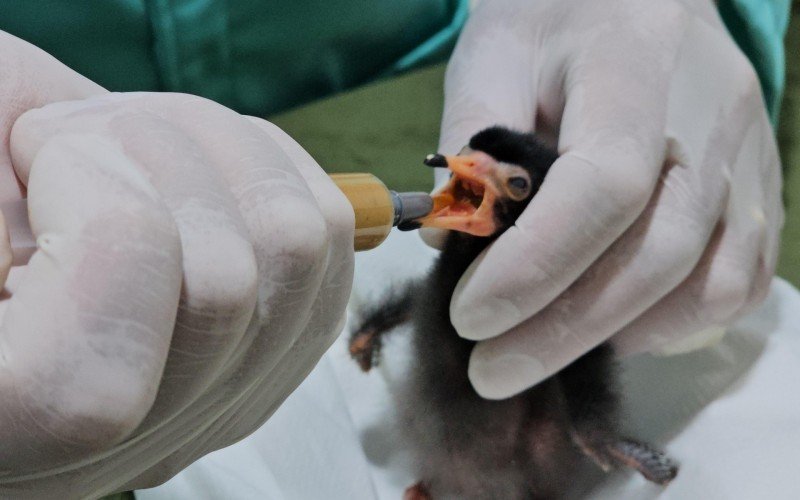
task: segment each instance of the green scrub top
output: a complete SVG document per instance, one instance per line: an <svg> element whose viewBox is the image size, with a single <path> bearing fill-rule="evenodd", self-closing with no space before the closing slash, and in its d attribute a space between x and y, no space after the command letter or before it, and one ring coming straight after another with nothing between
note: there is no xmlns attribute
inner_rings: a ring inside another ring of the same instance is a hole
<svg viewBox="0 0 800 500"><path fill-rule="evenodd" d="M108 89L117 91L150 90L183 92L201 95L246 113L262 116L351 87L379 76L401 71L429 61L441 60L448 55L467 14L467 0L36 0L0 0L0 29L33 43Z"/></svg>
<svg viewBox="0 0 800 500"><path fill-rule="evenodd" d="M446 58L467 15L469 0L39 0L1 0L0 5L0 28L39 46L79 72L113 91L156 90L199 94L246 113L263 116L373 79ZM787 25L790 0L719 0L720 13L737 41L754 64L762 82L766 102L774 121L779 107L784 76L783 35Z"/></svg>
<svg viewBox="0 0 800 500"><path fill-rule="evenodd" d="M785 58L783 40L789 21L791 0L719 0L718 4L721 17L741 49L750 60L759 75L765 100L773 125L777 124L785 79Z"/></svg>

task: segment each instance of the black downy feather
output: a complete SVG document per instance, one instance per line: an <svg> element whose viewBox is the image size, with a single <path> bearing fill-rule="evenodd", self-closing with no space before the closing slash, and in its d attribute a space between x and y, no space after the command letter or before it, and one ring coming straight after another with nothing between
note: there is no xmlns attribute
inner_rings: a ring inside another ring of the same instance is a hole
<svg viewBox="0 0 800 500"><path fill-rule="evenodd" d="M500 230L486 238L451 231L441 253L428 275L370 312L351 339L351 352L366 372L379 358L370 345L380 347L380 336L408 318L414 323L412 344L416 362L396 398L403 434L414 450L419 483L408 489L405 498L526 499L563 498L592 462L606 470L621 465L635 468L653 482L666 483L676 475L678 468L661 453L645 445L618 437L618 388L612 349L607 343L592 350L560 372L517 396L498 401L482 399L469 383L467 367L474 342L459 337L450 321L449 306L456 284L473 260L506 229L512 226L541 185L557 154L531 135L493 126L471 137L469 147L491 155L495 160L524 167L532 178L531 196L519 202L499 199L494 209ZM384 330L374 328L377 324L388 325Z"/></svg>

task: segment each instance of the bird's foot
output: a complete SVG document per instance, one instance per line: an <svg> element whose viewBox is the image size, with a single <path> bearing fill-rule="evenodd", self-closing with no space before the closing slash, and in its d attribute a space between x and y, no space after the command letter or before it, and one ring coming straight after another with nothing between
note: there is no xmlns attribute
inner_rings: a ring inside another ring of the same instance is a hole
<svg viewBox="0 0 800 500"><path fill-rule="evenodd" d="M373 329L361 330L354 332L350 339L349 346L349 351L351 356L358 364L363 372L368 372L371 368L377 364L380 348L379 337Z"/></svg>
<svg viewBox="0 0 800 500"><path fill-rule="evenodd" d="M608 446L608 454L616 459L618 463L637 470L648 480L660 485L666 485L677 476L679 465L662 452L653 448L646 444L627 439L621 439Z"/></svg>
<svg viewBox="0 0 800 500"><path fill-rule="evenodd" d="M403 496L403 500L433 500L429 493L427 489L422 482L419 482L407 488L406 489Z"/></svg>
<svg viewBox="0 0 800 500"><path fill-rule="evenodd" d="M601 469L607 472L617 466L629 467L638 471L648 480L660 485L667 485L678 474L679 466L662 452L644 443L628 439L622 439L610 436L596 435L587 436L574 433L572 437L575 443L587 457L591 458Z"/></svg>

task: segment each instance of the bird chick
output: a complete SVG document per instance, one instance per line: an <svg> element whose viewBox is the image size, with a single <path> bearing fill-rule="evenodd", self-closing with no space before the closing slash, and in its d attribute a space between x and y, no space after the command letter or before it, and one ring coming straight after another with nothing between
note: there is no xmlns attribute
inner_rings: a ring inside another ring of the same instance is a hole
<svg viewBox="0 0 800 500"><path fill-rule="evenodd" d="M467 375L470 354L475 342L459 337L450 320L450 301L457 283L472 261L497 237L512 226L538 190L558 155L531 135L495 126L477 133L457 156L428 155L426 165L448 168L453 172L447 185L434 194L434 212L401 228L436 227L451 230L431 271L420 281L412 282L366 312L351 337L350 353L365 372L378 362L383 337L399 324L412 321L414 364L403 386L394 394L402 433L414 455L419 482L406 489L405 500L453 498L466 499L562 499L588 469L598 466L605 471L621 466L634 468L650 481L665 485L676 476L678 467L660 452L644 444L619 436L619 392L612 348L607 343L597 347L551 377L516 396L500 401L482 399L473 389Z"/></svg>

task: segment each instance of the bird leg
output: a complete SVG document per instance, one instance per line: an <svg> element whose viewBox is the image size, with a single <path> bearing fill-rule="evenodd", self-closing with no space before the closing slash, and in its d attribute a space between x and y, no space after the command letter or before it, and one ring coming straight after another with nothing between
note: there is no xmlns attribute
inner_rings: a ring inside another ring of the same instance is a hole
<svg viewBox="0 0 800 500"><path fill-rule="evenodd" d="M582 453L588 457L599 467L606 473L611 471L614 467L616 461L608 453L611 448L612 442L608 439L588 438L573 430L571 437L574 444L580 449Z"/></svg>
<svg viewBox="0 0 800 500"><path fill-rule="evenodd" d="M378 364L383 338L386 333L396 327L408 321L411 317L411 310L413 302L413 292L417 287L410 283L399 292L390 293L385 299L362 313L362 319L359 327L352 332L349 342L349 351L351 356L359 365L364 372L368 372L372 367Z"/></svg>
<svg viewBox="0 0 800 500"><path fill-rule="evenodd" d="M585 455L592 459L600 468L607 472L618 466L631 468L638 471L648 480L660 485L666 485L677 476L679 466L661 451L657 450L646 444L631 439L606 437L600 439L597 435L592 439L587 439L576 433L572 434L573 441Z"/></svg>
<svg viewBox="0 0 800 500"><path fill-rule="evenodd" d="M606 472L617 466L629 467L638 471L647 479L658 484L665 485L677 475L678 465L664 454L643 443L619 437L616 423L618 410L617 389L608 383L614 378L613 350L607 343L592 350L563 370L558 376L563 391L566 408L571 420L572 427L571 436L573 441L581 451Z"/></svg>

